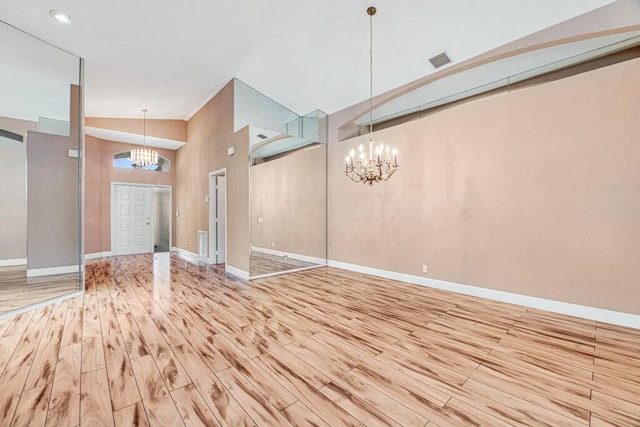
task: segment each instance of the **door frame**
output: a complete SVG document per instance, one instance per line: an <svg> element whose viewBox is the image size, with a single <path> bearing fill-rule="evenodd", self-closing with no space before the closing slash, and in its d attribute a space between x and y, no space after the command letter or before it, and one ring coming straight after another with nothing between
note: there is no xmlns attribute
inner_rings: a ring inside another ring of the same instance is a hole
<svg viewBox="0 0 640 427"><path fill-rule="evenodd" d="M153 248L153 242L154 212L154 197L153 188L168 188L170 196L170 212L173 213L173 190L171 185L135 183L127 182L113 181L111 182L110 203L110 250L112 255L115 255L114 248L114 218L113 205L114 189L116 185L121 185L143 187L148 187L151 191L151 208L150 239L149 246L151 251L147 253L154 253ZM172 219L169 223L169 248L172 249L173 215L171 215Z"/></svg>
<svg viewBox="0 0 640 427"><path fill-rule="evenodd" d="M212 245L212 242L217 243L217 227L215 227L215 209L217 206L217 192L212 192L211 179L218 176L223 176L227 179L226 167L208 173L208 185L209 189L208 196L208 215L209 231L208 236L209 242L209 257L207 261L210 265L216 264L215 244ZM228 254L227 250L228 246L228 181L227 184L225 194L225 222L224 227L225 231L224 246L225 260L224 265L227 264ZM212 235L212 230L214 231L213 236Z"/></svg>

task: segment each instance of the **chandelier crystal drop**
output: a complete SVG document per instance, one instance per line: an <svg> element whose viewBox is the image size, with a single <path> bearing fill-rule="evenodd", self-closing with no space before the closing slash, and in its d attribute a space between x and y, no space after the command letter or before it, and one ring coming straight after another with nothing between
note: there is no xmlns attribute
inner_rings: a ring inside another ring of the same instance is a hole
<svg viewBox="0 0 640 427"><path fill-rule="evenodd" d="M387 181L394 173L398 169L397 158L397 150L383 144L377 145L372 137L373 129L373 23L373 17L377 11L375 7L368 7L367 12L370 18L370 55L369 68L370 72L369 113L369 129L370 139L368 145L368 154L362 144L359 146L358 153L352 149L349 153L345 160L346 164L345 171L346 176L355 182L360 182L371 185L375 182Z"/></svg>
<svg viewBox="0 0 640 427"><path fill-rule="evenodd" d="M138 168L139 169L158 164L159 159L159 155L157 151L146 148L146 117L147 109L142 109L144 119L143 120L144 125L143 136L143 148L133 149L130 152L130 160L134 168Z"/></svg>

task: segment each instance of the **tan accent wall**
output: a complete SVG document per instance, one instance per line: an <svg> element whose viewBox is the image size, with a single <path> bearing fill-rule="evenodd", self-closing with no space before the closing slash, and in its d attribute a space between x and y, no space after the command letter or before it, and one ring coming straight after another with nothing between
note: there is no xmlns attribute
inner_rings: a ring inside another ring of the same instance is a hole
<svg viewBox="0 0 640 427"><path fill-rule="evenodd" d="M183 120L147 119L146 127L146 134L150 136L180 141L187 141L187 122ZM143 135L144 126L143 119L102 118L88 117L85 120L85 126Z"/></svg>
<svg viewBox="0 0 640 427"><path fill-rule="evenodd" d="M134 145L111 141L103 140L87 135L85 141L85 254L111 251L111 232L110 227L111 217L111 182L117 182L147 184L169 185L173 187L174 208L175 204L176 152L172 150L156 149L160 154L170 160L170 173L126 169L113 167L113 157L115 153L138 147ZM175 242L175 230L173 239Z"/></svg>
<svg viewBox="0 0 640 427"><path fill-rule="evenodd" d="M177 173L176 210L180 212L180 216L176 223L176 239L173 245L197 254L197 230L209 230L208 215L208 205L205 198L209 193L208 173L227 167L227 264L248 272L249 265L249 246L248 193L249 189L248 154L249 133L247 127L241 130L235 135L233 131L233 108L234 104L233 81L231 81L192 117L187 124L188 143L177 151ZM231 157L227 157L227 147L236 146L236 154Z"/></svg>
<svg viewBox="0 0 640 427"><path fill-rule="evenodd" d="M375 140L398 147L400 169L390 181L372 186L349 182L343 173L345 152L368 140L366 136L331 145L330 190L330 259L338 261L421 276L423 263L428 265L430 278L636 314L640 314L640 123L640 58L548 83L470 102L406 124L376 132Z"/></svg>
<svg viewBox="0 0 640 427"><path fill-rule="evenodd" d="M326 259L326 163L327 145L316 145L305 150L297 151L287 156L251 167L251 244L256 247ZM258 217L262 218L264 222L258 223Z"/></svg>

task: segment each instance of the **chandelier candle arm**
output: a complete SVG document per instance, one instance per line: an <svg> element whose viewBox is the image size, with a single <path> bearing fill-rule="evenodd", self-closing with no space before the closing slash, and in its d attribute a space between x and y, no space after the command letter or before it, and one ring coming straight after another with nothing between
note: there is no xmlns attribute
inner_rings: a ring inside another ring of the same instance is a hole
<svg viewBox="0 0 640 427"><path fill-rule="evenodd" d="M369 103L369 133L370 137L369 144L369 154L367 158L364 146L361 143L358 148L358 155L357 159L355 149L351 149L345 159L345 173L348 178L355 182L360 182L371 185L375 182L380 182L388 180L398 168L397 157L397 151L381 143L378 147L372 137L373 131L373 17L377 11L375 7L370 7L366 10L369 17L370 36L369 63L370 68ZM393 163L391 163L391 155L393 155Z"/></svg>
<svg viewBox="0 0 640 427"><path fill-rule="evenodd" d="M365 155L364 147L360 144L359 151L359 158L356 159L356 152L354 149L350 150L349 154L345 159L345 175L355 182L360 182L371 185L375 182L380 182L388 180L394 173L398 167L397 160L397 150L381 144L377 148L375 143L372 139L369 143L369 157ZM393 164L391 157L393 155Z"/></svg>

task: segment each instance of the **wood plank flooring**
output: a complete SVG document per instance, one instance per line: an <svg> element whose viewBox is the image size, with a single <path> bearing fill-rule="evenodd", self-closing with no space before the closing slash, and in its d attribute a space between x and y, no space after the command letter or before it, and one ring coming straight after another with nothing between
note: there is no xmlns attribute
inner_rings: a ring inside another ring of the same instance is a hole
<svg viewBox="0 0 640 427"><path fill-rule="evenodd" d="M272 273L281 272L318 265L317 264L292 258L286 258L279 256L252 251L250 255L250 276L253 277Z"/></svg>
<svg viewBox="0 0 640 427"><path fill-rule="evenodd" d="M221 269L197 267L172 256L155 254L95 260L87 264L86 295L0 321L0 426L276 426L510 426L640 426L640 331L391 281L331 268L316 269L244 283L225 277Z"/></svg>
<svg viewBox="0 0 640 427"><path fill-rule="evenodd" d="M27 278L26 273L26 266L15 266L13 267L0 267L0 315L7 312L79 291L79 274L65 274Z"/></svg>

